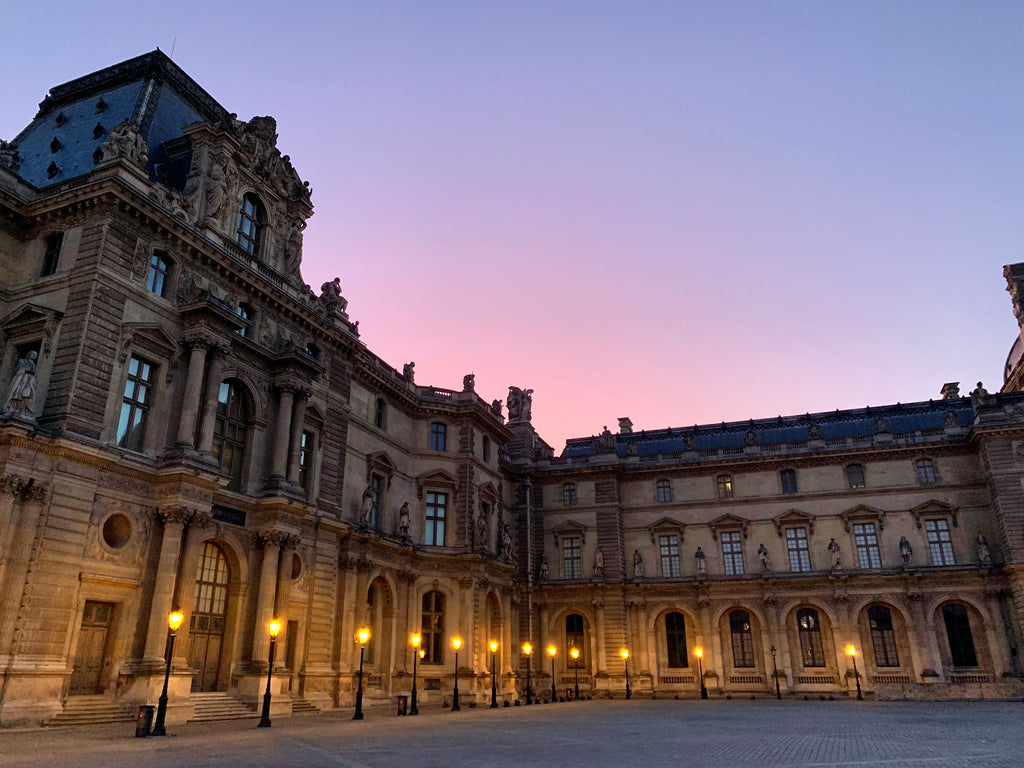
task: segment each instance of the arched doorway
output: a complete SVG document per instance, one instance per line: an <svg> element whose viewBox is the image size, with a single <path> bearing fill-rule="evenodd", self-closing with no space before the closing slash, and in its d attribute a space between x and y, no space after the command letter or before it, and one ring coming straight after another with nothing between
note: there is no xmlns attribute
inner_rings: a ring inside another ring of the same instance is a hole
<svg viewBox="0 0 1024 768"><path fill-rule="evenodd" d="M195 595L189 629L190 645L188 655L189 664L193 671L192 691L217 691L227 610L228 586L230 574L227 560L219 547L210 541L203 545L196 576Z"/></svg>

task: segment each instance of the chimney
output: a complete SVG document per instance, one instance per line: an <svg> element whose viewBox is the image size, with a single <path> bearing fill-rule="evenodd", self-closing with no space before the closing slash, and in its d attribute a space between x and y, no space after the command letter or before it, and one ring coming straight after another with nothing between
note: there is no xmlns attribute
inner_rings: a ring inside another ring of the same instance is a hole
<svg viewBox="0 0 1024 768"><path fill-rule="evenodd" d="M959 382L948 382L942 385L940 393L943 400L947 400L960 397L959 386Z"/></svg>
<svg viewBox="0 0 1024 768"><path fill-rule="evenodd" d="M631 434L633 431L633 424L630 418L626 417L620 417L618 420L619 434Z"/></svg>

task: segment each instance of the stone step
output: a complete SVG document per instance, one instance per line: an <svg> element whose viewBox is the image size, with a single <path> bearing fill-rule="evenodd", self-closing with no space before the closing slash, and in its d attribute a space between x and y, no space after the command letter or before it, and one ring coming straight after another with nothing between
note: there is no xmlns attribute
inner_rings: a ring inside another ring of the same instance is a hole
<svg viewBox="0 0 1024 768"><path fill-rule="evenodd" d="M257 716L255 709L234 698L223 692L215 692L213 693L193 693L191 699L194 705L194 713L190 722L206 722L232 720L247 719Z"/></svg>
<svg viewBox="0 0 1024 768"><path fill-rule="evenodd" d="M292 700L292 711L293 715L302 714L320 714L320 709L310 702L301 698L294 697Z"/></svg>
<svg viewBox="0 0 1024 768"><path fill-rule="evenodd" d="M64 710L43 722L43 726L95 725L100 724L129 722L134 721L137 715L137 705L132 703L119 702L103 696L77 696L68 698L65 703Z"/></svg>

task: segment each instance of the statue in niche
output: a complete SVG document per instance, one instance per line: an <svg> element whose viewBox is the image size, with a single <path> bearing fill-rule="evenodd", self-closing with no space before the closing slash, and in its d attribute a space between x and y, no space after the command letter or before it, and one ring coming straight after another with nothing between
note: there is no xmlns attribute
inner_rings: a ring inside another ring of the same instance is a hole
<svg viewBox="0 0 1024 768"><path fill-rule="evenodd" d="M502 550L501 554L504 559L511 563L515 563L515 555L513 549L513 542L509 524L505 523L502 528Z"/></svg>
<svg viewBox="0 0 1024 768"><path fill-rule="evenodd" d="M834 537L830 539L827 549L831 557L831 569L841 569L841 549L839 544Z"/></svg>
<svg viewBox="0 0 1024 768"><path fill-rule="evenodd" d="M108 137L102 148L104 160L124 157L142 167L148 162L148 147L142 137L138 123L125 119L115 127Z"/></svg>
<svg viewBox="0 0 1024 768"><path fill-rule="evenodd" d="M901 536L898 547L903 566L906 567L911 564L913 553L912 547L909 541L905 536Z"/></svg>
<svg viewBox="0 0 1024 768"><path fill-rule="evenodd" d="M218 155L211 163L207 176L205 185L206 195L206 225L213 226L216 222L217 216L227 195L229 180L227 173L227 158L223 155Z"/></svg>
<svg viewBox="0 0 1024 768"><path fill-rule="evenodd" d="M415 384L414 378L415 374L414 370L415 366L415 362L410 362L403 365L403 372L402 374L403 378L411 384Z"/></svg>
<svg viewBox="0 0 1024 768"><path fill-rule="evenodd" d="M766 573L771 571L770 557L767 548L762 541L757 551L761 566L761 570Z"/></svg>
<svg viewBox="0 0 1024 768"><path fill-rule="evenodd" d="M185 212L186 218L191 224L197 220L199 197L203 187L203 183L202 174L197 163L193 162L186 180L184 188L182 192L182 206Z"/></svg>
<svg viewBox="0 0 1024 768"><path fill-rule="evenodd" d="M2 416L33 420L32 406L36 390L36 364L38 357L38 351L32 350L23 358L19 359L8 390Z"/></svg>
<svg viewBox="0 0 1024 768"><path fill-rule="evenodd" d="M756 432L753 430L749 430L745 433L744 440L744 446L754 446L758 445L758 440Z"/></svg>
<svg viewBox="0 0 1024 768"><path fill-rule="evenodd" d="M402 503L402 505L399 511L399 534L403 540L407 540L411 537L409 533L410 527L410 511L408 501Z"/></svg>
<svg viewBox="0 0 1024 768"><path fill-rule="evenodd" d="M982 533L979 533L976 542L976 552L979 564L984 567L991 566L992 562L991 554L989 546L985 537Z"/></svg>
<svg viewBox="0 0 1024 768"><path fill-rule="evenodd" d="M888 427L886 422L884 418L879 417L875 419L874 425L874 429L876 433L884 433L888 432Z"/></svg>
<svg viewBox="0 0 1024 768"><path fill-rule="evenodd" d="M475 374L471 373L464 376L463 381L463 392L473 392L475 388Z"/></svg>
<svg viewBox="0 0 1024 768"><path fill-rule="evenodd" d="M487 518L485 513L482 509L476 520L476 545L478 550L486 552L489 551L489 545L488 538L489 528Z"/></svg>
<svg viewBox="0 0 1024 768"><path fill-rule="evenodd" d="M819 426L817 423L813 423L808 426L807 431L807 436L808 440L812 440L821 439L821 431Z"/></svg>
<svg viewBox="0 0 1024 768"><path fill-rule="evenodd" d="M687 451L692 451L696 449L696 444L695 437L691 435L684 436L684 449Z"/></svg>
<svg viewBox="0 0 1024 768"><path fill-rule="evenodd" d="M694 556L695 560L696 572L698 576L706 576L707 574L706 555L701 546L698 546Z"/></svg>
<svg viewBox="0 0 1024 768"><path fill-rule="evenodd" d="M285 274L291 276L296 274L301 260L303 236L305 224L301 219L295 218L290 222L289 231L285 240L283 264L283 270ZM340 279L339 281L339 297L340 295Z"/></svg>
<svg viewBox="0 0 1024 768"><path fill-rule="evenodd" d="M549 562L546 556L542 558L539 573L539 581L543 582L548 580L550 572L549 566Z"/></svg>
<svg viewBox="0 0 1024 768"><path fill-rule="evenodd" d="M593 578L599 578L603 577L604 563L604 556L600 547L595 550L593 565Z"/></svg>
<svg viewBox="0 0 1024 768"><path fill-rule="evenodd" d="M644 564L642 555L638 550L634 550L633 561L634 577L637 579L643 579L645 576Z"/></svg>
<svg viewBox="0 0 1024 768"><path fill-rule="evenodd" d="M377 492L371 483L366 486L363 493L360 511L359 522L360 527L364 527L369 525L373 507L377 501Z"/></svg>
<svg viewBox="0 0 1024 768"><path fill-rule="evenodd" d="M531 419L533 389L528 389L524 390L510 385L506 403L508 410L510 422L529 422Z"/></svg>

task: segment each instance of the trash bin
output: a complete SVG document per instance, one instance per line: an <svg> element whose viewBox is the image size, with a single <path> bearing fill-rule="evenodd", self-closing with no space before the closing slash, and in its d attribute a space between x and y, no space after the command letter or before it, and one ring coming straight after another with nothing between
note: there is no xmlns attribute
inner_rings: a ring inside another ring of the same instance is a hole
<svg viewBox="0 0 1024 768"><path fill-rule="evenodd" d="M408 703L408 696L402 695L397 695L397 716L405 716L409 713L407 711Z"/></svg>
<svg viewBox="0 0 1024 768"><path fill-rule="evenodd" d="M146 737L150 735L152 730L155 710L155 706L151 705L140 705L138 710L135 737Z"/></svg>

